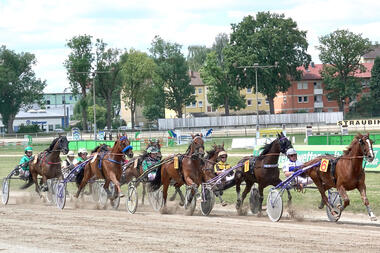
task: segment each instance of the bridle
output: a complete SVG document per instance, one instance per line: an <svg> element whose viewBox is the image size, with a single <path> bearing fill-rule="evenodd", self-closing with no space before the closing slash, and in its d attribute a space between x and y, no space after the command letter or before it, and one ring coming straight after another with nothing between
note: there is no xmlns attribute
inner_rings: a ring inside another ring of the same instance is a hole
<svg viewBox="0 0 380 253"><path fill-rule="evenodd" d="M199 144L195 141L200 138L202 140L200 136L196 136L192 141L192 144L191 142L190 147L193 146L194 151L191 155L191 159L195 160L199 158L202 158L204 154L204 147L203 143L201 144ZM198 151L202 148L203 152Z"/></svg>

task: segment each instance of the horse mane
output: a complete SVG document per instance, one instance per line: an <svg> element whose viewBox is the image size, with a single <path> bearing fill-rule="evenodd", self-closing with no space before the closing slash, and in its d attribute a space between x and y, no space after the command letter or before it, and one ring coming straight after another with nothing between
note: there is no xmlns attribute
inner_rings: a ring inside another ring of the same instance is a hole
<svg viewBox="0 0 380 253"><path fill-rule="evenodd" d="M265 144L265 146L259 149L262 150L264 150L260 153L259 157L260 159L260 157L265 155L268 154L273 145L275 141L275 140L270 143Z"/></svg>
<svg viewBox="0 0 380 253"><path fill-rule="evenodd" d="M208 151L207 152L206 150L207 154L205 158L206 159L208 159L215 155L216 150L214 149Z"/></svg>
<svg viewBox="0 0 380 253"><path fill-rule="evenodd" d="M57 137L57 139L56 137L47 149L45 149L45 151L50 152L52 151L55 145L59 139L61 137Z"/></svg>
<svg viewBox="0 0 380 253"><path fill-rule="evenodd" d="M353 140L348 148L343 151L343 155L347 155L352 151L353 147L360 138L362 138L362 135L359 133L358 133Z"/></svg>
<svg viewBox="0 0 380 253"><path fill-rule="evenodd" d="M109 148L107 144L101 144L99 145L92 150L91 153L99 152L104 151L104 152L109 151Z"/></svg>

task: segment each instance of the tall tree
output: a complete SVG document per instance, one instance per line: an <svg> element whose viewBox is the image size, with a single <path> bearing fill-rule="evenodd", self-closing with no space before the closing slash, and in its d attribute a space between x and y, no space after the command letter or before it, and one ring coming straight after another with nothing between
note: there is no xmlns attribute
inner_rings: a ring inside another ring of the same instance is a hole
<svg viewBox="0 0 380 253"><path fill-rule="evenodd" d="M361 88L359 80L355 75L356 73L365 71L365 67L360 63L360 57L371 50L371 44L369 40L365 38L363 38L361 34L355 34L346 30L337 30L329 34L319 38L320 45L316 48L321 51L319 57L324 65L321 73L326 89L330 91L329 96L331 99L336 100L339 106L339 110L343 112L345 101L355 99Z"/></svg>
<svg viewBox="0 0 380 253"><path fill-rule="evenodd" d="M287 90L291 84L289 77L298 80L301 76L301 72L296 69L303 65L307 66L312 58L306 53L308 46L306 38L306 31L298 30L297 23L290 18L285 18L284 14L278 14L266 12L260 12L254 17L250 16L244 17L242 21L238 24L232 24L232 33L230 37L231 50L225 52L230 61L236 61L237 66L252 66L255 62L260 66L274 66L277 61L279 67L275 68L258 69L258 91L266 96L269 102L270 109L270 113L274 114L274 104L273 100L278 92ZM246 87L250 87L255 86L255 69L247 69L245 74L241 68L239 72L238 80L240 77L242 84Z"/></svg>
<svg viewBox="0 0 380 253"><path fill-rule="evenodd" d="M87 96L86 90L92 79L91 75L92 65L94 60L94 56L92 52L92 36L84 34L84 35L74 36L72 39L68 41L66 45L71 49L71 53L69 54L68 59L65 60L64 65L67 70L67 75L73 94L81 94L83 98ZM82 115L82 127L84 131L88 130L87 123L87 105L86 100L87 99L81 99Z"/></svg>
<svg viewBox="0 0 380 253"><path fill-rule="evenodd" d="M165 93L163 85L159 82L154 81L145 93L144 103L143 114L145 118L152 122L156 122L159 118L165 118Z"/></svg>
<svg viewBox="0 0 380 253"><path fill-rule="evenodd" d="M8 133L13 133L13 123L17 114L21 108L36 102L41 102L42 98L43 90L46 86L46 82L36 78L35 74L32 68L36 63L36 59L34 55L30 53L23 53L18 54L13 51L8 49L4 46L0 46L0 113L2 117L3 124L6 126Z"/></svg>
<svg viewBox="0 0 380 253"><path fill-rule="evenodd" d="M132 128L135 129L135 117L136 107L142 104L144 100L144 96L147 89L150 85L152 81L153 74L156 66L153 60L145 53L131 49L128 54L127 51L122 57L122 77L123 85L122 89L123 93L123 99L125 103L131 111L131 120Z"/></svg>
<svg viewBox="0 0 380 253"><path fill-rule="evenodd" d="M122 80L120 73L121 69L121 65L119 61L119 57L121 53L119 49L106 48L107 44L102 41L104 40L97 39L96 46L96 70L97 72L95 86L96 90L96 94L105 100L106 104L107 113L106 115L107 119L106 124L108 129L111 129L112 124L112 120L115 115L115 108L113 108L113 98L121 96L120 95ZM118 98L117 101L121 101Z"/></svg>
<svg viewBox="0 0 380 253"><path fill-rule="evenodd" d="M213 43L212 50L215 51L218 60L218 64L221 66L224 65L225 61L224 60L225 57L223 51L229 44L229 39L228 35L224 33L221 33L217 35L215 39L215 42Z"/></svg>
<svg viewBox="0 0 380 253"><path fill-rule="evenodd" d="M156 36L153 41L150 51L158 67L157 69L157 73L165 88L166 106L170 109L174 110L180 119L182 116L183 107L195 101L195 97L193 94L195 90L193 86L190 83L190 78L188 72L188 67L185 58L181 52L181 48L180 44L167 42L158 36Z"/></svg>
<svg viewBox="0 0 380 253"><path fill-rule="evenodd" d="M193 45L188 47L188 51L187 62L190 70L198 72L204 63L207 55L211 50L205 46L197 45Z"/></svg>
<svg viewBox="0 0 380 253"><path fill-rule="evenodd" d="M214 109L216 109L220 106L224 107L225 111L225 115L229 115L230 108L236 110L238 110L245 107L245 101L244 96L240 96L240 92L238 87L239 83L236 82L236 76L230 73L230 69L223 62L219 62L222 57L218 57L217 53L214 51L207 55L206 63L201 70L201 76L203 81L208 87L208 95L207 93L208 100Z"/></svg>
<svg viewBox="0 0 380 253"><path fill-rule="evenodd" d="M373 108L373 114L377 116L380 115L380 103L378 98L380 97L380 57L376 57L374 64L371 71L370 90L370 96L373 102L375 102L375 106Z"/></svg>

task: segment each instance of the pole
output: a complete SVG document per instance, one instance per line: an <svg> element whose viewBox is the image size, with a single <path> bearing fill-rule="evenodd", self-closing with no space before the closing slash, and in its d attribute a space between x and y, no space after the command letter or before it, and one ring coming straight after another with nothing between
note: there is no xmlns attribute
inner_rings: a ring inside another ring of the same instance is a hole
<svg viewBox="0 0 380 253"><path fill-rule="evenodd" d="M93 89L93 106L94 122L94 139L96 142L97 138L96 133L97 132L96 119L96 101L95 97L96 99L95 92L95 74L96 74L94 71L93 76L93 85L92 83Z"/></svg>
<svg viewBox="0 0 380 253"><path fill-rule="evenodd" d="M66 89L65 87L63 92L64 92L63 100L64 108L64 114L63 129L67 128L66 127L66 100L65 93Z"/></svg>
<svg viewBox="0 0 380 253"><path fill-rule="evenodd" d="M257 72L257 68L255 68L255 72L256 86L256 90L255 88L256 94L256 105L257 113L256 111L257 119L257 127L258 125L257 129L259 129L259 110L258 106L259 108L258 103L258 83Z"/></svg>

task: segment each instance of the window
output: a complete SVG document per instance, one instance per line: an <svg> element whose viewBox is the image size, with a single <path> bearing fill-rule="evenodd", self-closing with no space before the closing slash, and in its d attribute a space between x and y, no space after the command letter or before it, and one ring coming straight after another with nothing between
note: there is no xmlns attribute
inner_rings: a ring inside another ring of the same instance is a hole
<svg viewBox="0 0 380 253"><path fill-rule="evenodd" d="M247 99L247 106L252 106L252 99Z"/></svg>
<svg viewBox="0 0 380 253"><path fill-rule="evenodd" d="M268 105L269 104L269 100L267 99L265 99L265 104Z"/></svg>
<svg viewBox="0 0 380 253"><path fill-rule="evenodd" d="M202 94L203 91L202 88L198 88L198 93L201 94Z"/></svg>
<svg viewBox="0 0 380 253"><path fill-rule="evenodd" d="M304 96L303 98L303 102L306 103L308 103L308 96Z"/></svg>
<svg viewBox="0 0 380 253"><path fill-rule="evenodd" d="M198 107L201 108L203 107L203 101L198 101Z"/></svg>
<svg viewBox="0 0 380 253"><path fill-rule="evenodd" d="M262 103L260 99L258 101L258 106L261 106Z"/></svg>
<svg viewBox="0 0 380 253"><path fill-rule="evenodd" d="M320 82L316 82L312 83L314 84L314 89L322 89L322 86Z"/></svg>
<svg viewBox="0 0 380 253"><path fill-rule="evenodd" d="M287 97L285 95L283 98L283 103L286 104L287 102Z"/></svg>
<svg viewBox="0 0 380 253"><path fill-rule="evenodd" d="M322 96L320 95L316 95L318 96L314 96L314 101L317 102L322 102Z"/></svg>
<svg viewBox="0 0 380 253"><path fill-rule="evenodd" d="M50 100L47 100L46 103L48 105L50 105Z"/></svg>
<svg viewBox="0 0 380 253"><path fill-rule="evenodd" d="M71 97L70 95L69 100L72 100L72 96Z"/></svg>
<svg viewBox="0 0 380 253"><path fill-rule="evenodd" d="M192 107L196 107L196 101L192 103L191 106Z"/></svg>
<svg viewBox="0 0 380 253"><path fill-rule="evenodd" d="M298 98L298 103L302 103L302 97L300 95Z"/></svg>
<svg viewBox="0 0 380 253"><path fill-rule="evenodd" d="M207 112L212 112L212 107L211 106L207 106Z"/></svg>
<svg viewBox="0 0 380 253"><path fill-rule="evenodd" d="M247 93L252 93L252 88L247 88Z"/></svg>
<svg viewBox="0 0 380 253"><path fill-rule="evenodd" d="M196 89L193 90L195 91L191 94L196 95Z"/></svg>
<svg viewBox="0 0 380 253"><path fill-rule="evenodd" d="M297 89L308 89L308 83L306 82L298 82L297 85Z"/></svg>
<svg viewBox="0 0 380 253"><path fill-rule="evenodd" d="M49 124L48 127L49 131L53 131L54 129L53 130L53 125Z"/></svg>

